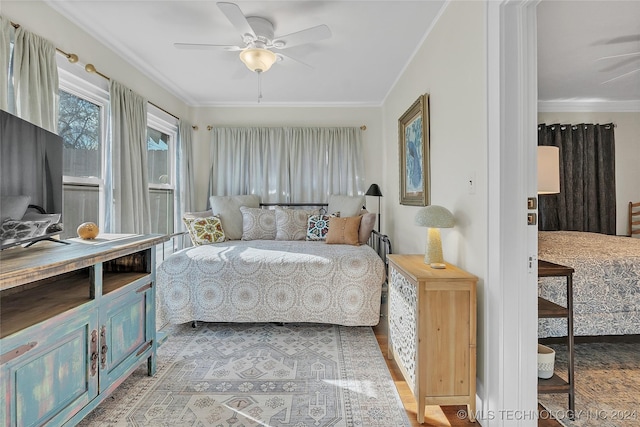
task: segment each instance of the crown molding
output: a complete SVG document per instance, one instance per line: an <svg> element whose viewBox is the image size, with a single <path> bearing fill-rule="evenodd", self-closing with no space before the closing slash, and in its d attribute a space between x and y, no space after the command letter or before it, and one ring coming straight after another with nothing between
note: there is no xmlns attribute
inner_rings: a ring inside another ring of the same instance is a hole
<svg viewBox="0 0 640 427"><path fill-rule="evenodd" d="M640 112L640 101L538 101L538 112Z"/></svg>

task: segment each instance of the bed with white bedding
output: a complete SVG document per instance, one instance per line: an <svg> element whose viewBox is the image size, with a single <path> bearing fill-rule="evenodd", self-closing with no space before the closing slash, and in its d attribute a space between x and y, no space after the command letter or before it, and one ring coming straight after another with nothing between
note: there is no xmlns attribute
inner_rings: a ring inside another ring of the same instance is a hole
<svg viewBox="0 0 640 427"><path fill-rule="evenodd" d="M640 334L640 239L594 233L567 231L539 231L538 252L539 259L571 267L575 270L573 277L574 336L633 335ZM566 301L566 293L565 278L550 278L539 278L539 296L564 305ZM539 337L566 336L566 319L539 319Z"/></svg>
<svg viewBox="0 0 640 427"><path fill-rule="evenodd" d="M232 240L224 242L187 248L173 254L157 268L157 305L160 319L172 323L182 323L194 321L219 322L302 322L329 323L350 326L372 326L379 322L382 285L385 279L385 264L379 255L368 245L328 244L322 241Z"/></svg>

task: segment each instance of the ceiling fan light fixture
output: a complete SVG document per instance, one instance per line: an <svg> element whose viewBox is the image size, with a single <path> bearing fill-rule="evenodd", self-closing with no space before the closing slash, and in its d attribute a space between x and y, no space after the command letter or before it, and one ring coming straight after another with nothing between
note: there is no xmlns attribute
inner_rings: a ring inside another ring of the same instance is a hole
<svg viewBox="0 0 640 427"><path fill-rule="evenodd" d="M242 62L246 65L248 69L254 72L264 72L269 70L272 65L276 62L277 58L273 52L267 49L261 48L248 48L241 51L239 55Z"/></svg>

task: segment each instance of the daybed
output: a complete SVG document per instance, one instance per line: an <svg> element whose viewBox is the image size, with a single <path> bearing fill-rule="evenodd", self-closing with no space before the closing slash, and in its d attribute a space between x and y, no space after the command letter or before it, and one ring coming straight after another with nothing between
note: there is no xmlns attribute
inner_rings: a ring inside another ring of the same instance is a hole
<svg viewBox="0 0 640 427"><path fill-rule="evenodd" d="M309 240L303 236L283 233L286 225L280 218L294 216L290 210L271 211L241 206L241 240L236 226L229 221L235 209L217 208L213 202L211 211L221 216L221 226L226 236L224 241L187 248L172 254L157 269L157 293L159 318L170 323L181 323L197 321L216 322L300 322L329 323L350 326L372 326L379 322L382 285L385 280L385 263L370 246L360 243L362 237L358 228L357 244L331 244L326 240ZM304 218L305 236L311 215L307 212L297 214L299 224ZM355 216L344 217L344 209L340 216L344 221ZM272 224L274 214L278 214L276 224ZM229 240L227 229L231 232L233 239Z"/></svg>
<svg viewBox="0 0 640 427"><path fill-rule="evenodd" d="M538 249L539 259L572 267L575 271L573 276L574 336L640 335L640 239L594 233L567 231L540 231ZM539 296L564 305L566 300L564 278L540 278L539 283ZM539 337L557 337L566 335L566 319L539 319Z"/></svg>

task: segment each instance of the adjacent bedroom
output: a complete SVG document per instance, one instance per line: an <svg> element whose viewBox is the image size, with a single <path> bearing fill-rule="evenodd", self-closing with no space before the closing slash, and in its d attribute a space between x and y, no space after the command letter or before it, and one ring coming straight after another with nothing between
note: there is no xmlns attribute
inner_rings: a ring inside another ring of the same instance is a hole
<svg viewBox="0 0 640 427"><path fill-rule="evenodd" d="M567 420L569 426L602 425L580 413L611 414L618 416L605 425L635 425L636 397L640 392L640 240L639 232L640 180L640 119L631 102L639 87L640 55L640 36L637 25L624 26L625 18L600 15L607 12L596 2L541 2L538 7L538 67L539 89L538 132L538 180L539 332L539 376L538 387L540 403L550 411L576 411L572 420ZM560 47L543 29L557 26L570 43ZM618 4L629 13L637 13L636 3ZM555 357L555 369L548 366L549 354ZM580 17L594 17L586 24Z"/></svg>

